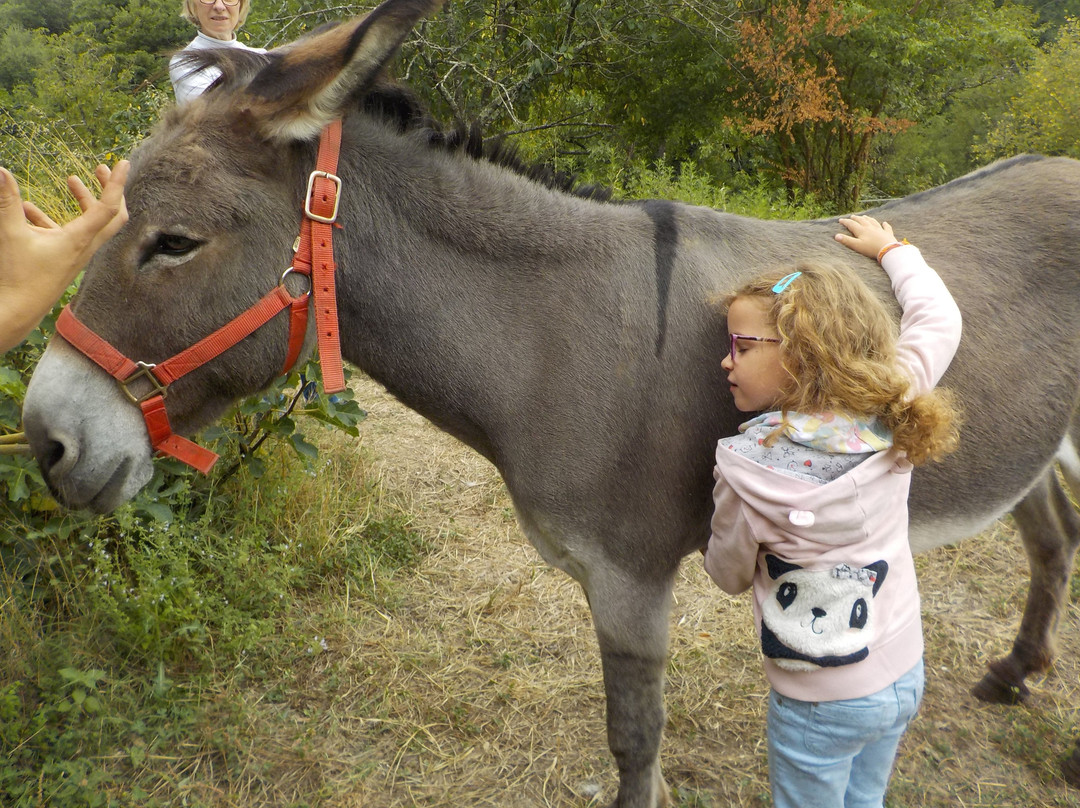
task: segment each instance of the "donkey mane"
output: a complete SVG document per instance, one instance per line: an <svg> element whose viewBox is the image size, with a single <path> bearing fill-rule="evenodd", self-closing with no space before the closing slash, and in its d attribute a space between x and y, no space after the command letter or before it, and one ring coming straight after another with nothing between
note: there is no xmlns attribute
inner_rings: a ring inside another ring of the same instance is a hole
<svg viewBox="0 0 1080 808"><path fill-rule="evenodd" d="M486 138L479 123L458 121L446 129L432 116L426 106L409 86L384 75L372 85L354 97L355 108L369 116L389 124L402 133L419 132L429 146L502 167L550 189L601 202L611 201L614 192L609 188L593 184L579 185L577 176L554 169L550 164L523 160L517 145L509 142L503 134ZM209 94L247 85L265 67L283 59L279 54L224 48L180 52L181 66L192 73L208 68L217 68L221 74L205 92Z"/></svg>

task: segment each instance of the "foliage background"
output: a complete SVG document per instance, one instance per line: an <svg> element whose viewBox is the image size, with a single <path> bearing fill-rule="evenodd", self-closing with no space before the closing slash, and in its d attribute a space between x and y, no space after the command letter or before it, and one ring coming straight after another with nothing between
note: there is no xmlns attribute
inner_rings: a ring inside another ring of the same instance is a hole
<svg viewBox="0 0 1080 808"><path fill-rule="evenodd" d="M762 217L814 216L852 210L949 180L991 159L1027 150L1080 157L1080 23L1080 0L862 0L664 0L639 4L608 0L453 0L439 16L423 24L405 49L396 73L425 97L440 120L479 121L489 134L508 134L526 156L633 198L664 196ZM141 499L108 518L60 512L27 458L0 454L0 804L18 806L170 805L186 787L177 767L153 765L194 745L193 759L233 760L244 743L227 729L244 688L319 652L322 639L294 616L314 596L362 597L392 609L395 578L414 567L431 543L408 512L384 497L377 480L319 451L329 429L354 433L363 414L349 394L335 400L303 395L316 367L238 409L201 439L217 443L226 459L211 478L196 478L166 461ZM13 169L28 195L60 221L74 213L61 192L64 176L126 155L171 101L165 57L194 35L175 0L0 0L0 163ZM257 0L241 38L270 48L371 6L331 0ZM48 317L39 332L5 358L0 369L0 432L16 432L27 379L52 327ZM359 476L367 483L341 491L324 481Z"/></svg>
<svg viewBox="0 0 1080 808"><path fill-rule="evenodd" d="M737 190L762 184L795 195L812 195L836 210L856 208L864 198L907 193L955 177L990 158L1022 149L1075 154L1077 32L1066 20L1080 11L1080 0L865 0L859 3L836 0L664 0L632 5L614 0L455 0L419 29L397 72L428 99L440 119L478 121L491 133L512 133L528 155L615 185L623 174L666 163L677 171L687 164L713 184ZM71 144L84 158L99 159L125 154L171 100L164 55L188 42L194 29L179 16L180 0L0 0L0 108L4 109L0 161L16 168L27 163L21 126L33 121L63 122L77 139ZM240 38L263 47L284 43L323 23L365 12L371 5L330 0L257 0Z"/></svg>

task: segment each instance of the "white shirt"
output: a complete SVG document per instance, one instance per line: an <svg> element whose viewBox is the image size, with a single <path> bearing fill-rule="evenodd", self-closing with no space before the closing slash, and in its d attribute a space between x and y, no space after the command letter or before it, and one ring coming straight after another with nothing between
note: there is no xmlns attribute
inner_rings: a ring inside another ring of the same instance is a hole
<svg viewBox="0 0 1080 808"><path fill-rule="evenodd" d="M249 47L235 38L228 40L220 40L206 35L200 31L195 38L183 49L171 57L169 65L169 73L177 103L183 104L201 95L220 75L220 70L214 66L201 70L194 70L188 65L182 64L181 54L189 50L195 50L221 48L237 48L262 53L266 53L265 49Z"/></svg>

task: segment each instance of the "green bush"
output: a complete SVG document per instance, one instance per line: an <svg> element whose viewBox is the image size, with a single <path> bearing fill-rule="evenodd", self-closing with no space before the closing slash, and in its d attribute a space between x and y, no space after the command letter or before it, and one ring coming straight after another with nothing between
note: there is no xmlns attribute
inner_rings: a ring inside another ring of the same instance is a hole
<svg viewBox="0 0 1080 808"><path fill-rule="evenodd" d="M354 458L320 457L320 468L299 461L286 441L270 441L260 452L263 462L257 477L248 463L206 486L191 476L177 475L167 499L171 519L159 522L135 502L110 516L76 521L58 515L7 548L18 559L17 572L6 561L0 569L0 644L7 658L0 670L0 804L10 806L172 805L201 781L186 782L174 769L204 757L228 763L243 756L248 742L233 730L247 710L251 689L276 692L308 657L322 653L335 619L312 610L310 603L340 603L350 594L392 609L394 574L415 567L428 551L429 541L411 527L410 516L382 500L376 484ZM335 440L331 430L322 429L321 442Z"/></svg>
<svg viewBox="0 0 1080 808"><path fill-rule="evenodd" d="M643 161L632 161L614 170L583 174L587 181L611 187L618 198L633 199L665 199L710 207L729 213L765 219L804 219L829 215L831 211L812 197L796 196L793 201L788 190L743 174L734 175L730 184L717 184L712 177L690 161L676 166L666 162L650 163Z"/></svg>

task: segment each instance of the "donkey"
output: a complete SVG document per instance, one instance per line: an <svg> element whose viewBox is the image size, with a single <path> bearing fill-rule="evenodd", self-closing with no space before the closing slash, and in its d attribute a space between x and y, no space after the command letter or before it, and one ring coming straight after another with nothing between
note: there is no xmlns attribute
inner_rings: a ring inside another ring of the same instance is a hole
<svg viewBox="0 0 1080 808"><path fill-rule="evenodd" d="M435 130L406 89L387 81L384 70L413 26L442 0L389 0L367 16L330 28L264 55L228 51L212 55L223 76L204 97L166 114L134 153L127 189L130 222L94 257L71 308L72 316L136 370L137 382L164 387L163 360L196 343L280 284L311 199L304 190L313 169L320 131L341 118L340 201L332 226L337 273L316 281L314 307L336 308L341 353L408 405L488 458L503 475L525 535L547 562L577 579L587 595L602 657L609 745L620 774L615 806L646 808L671 804L659 765L670 597L677 566L708 541L714 444L739 424L719 365L727 346L724 318L709 301L752 275L797 257L849 266L891 301L883 272L833 240L837 221L767 222L666 201L612 203L574 194L482 155L476 141ZM977 534L1005 513L1014 513L1031 563L1032 583L1019 636L1008 656L993 662L977 693L1003 702L1025 694L1024 677L1046 668L1080 533L1080 522L1054 470L1060 464L1069 488L1080 490L1077 401L1080 390L1080 162L1022 156L873 211L915 241L955 294L965 319L963 342L944 383L958 393L967 414L960 449L944 463L915 471L911 502L912 544L917 551ZM171 444L150 437L141 412L95 361L62 336L52 340L31 381L23 410L26 433L50 486L67 505L107 512L133 495L150 478L152 453ZM224 352L205 356L172 382L158 416L186 435L213 421L234 401L269 386L289 354L311 354L316 326L289 338L291 314L280 311ZM336 284L336 297L319 302L319 292ZM331 339L321 356L324 366L338 345Z"/></svg>

